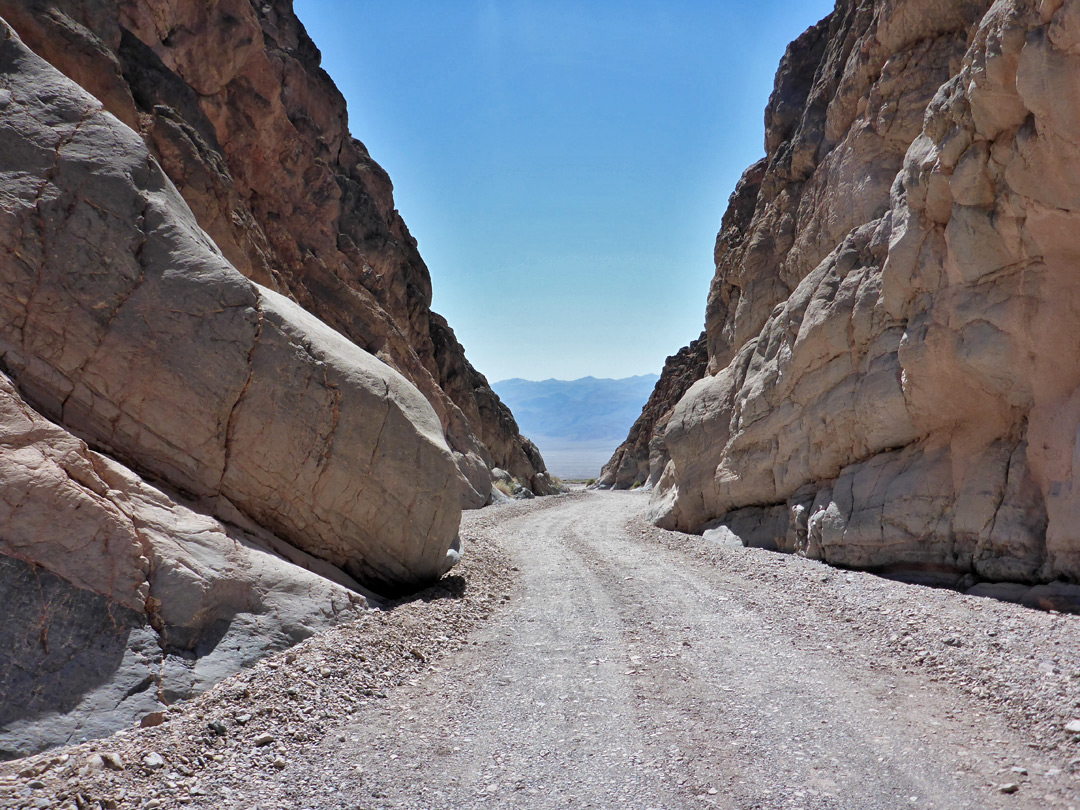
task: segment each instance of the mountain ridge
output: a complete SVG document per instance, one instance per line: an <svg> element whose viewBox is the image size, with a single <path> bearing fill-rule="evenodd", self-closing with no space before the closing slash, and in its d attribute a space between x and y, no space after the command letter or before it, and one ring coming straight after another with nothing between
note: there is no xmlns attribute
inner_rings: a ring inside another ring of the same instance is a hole
<svg viewBox="0 0 1080 810"><path fill-rule="evenodd" d="M548 379L540 381L512 378L492 383L492 388L514 413L522 433L542 445L547 441L579 442L609 440L617 442L638 416L659 375L646 374L617 379L587 376L573 380Z"/></svg>

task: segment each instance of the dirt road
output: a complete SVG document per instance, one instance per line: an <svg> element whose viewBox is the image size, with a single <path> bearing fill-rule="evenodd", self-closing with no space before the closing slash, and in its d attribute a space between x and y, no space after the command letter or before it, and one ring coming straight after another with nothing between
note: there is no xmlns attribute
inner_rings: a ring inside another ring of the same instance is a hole
<svg viewBox="0 0 1080 810"><path fill-rule="evenodd" d="M892 645L877 625L924 634L944 652L975 646L1019 608L975 600L831 570L814 563L739 549L699 549L696 556L636 519L647 503L640 495L611 493L578 496L496 526L499 538L521 572L520 589L499 617L418 684L404 689L342 731L346 741L330 740L308 767L321 769L333 761L341 806L370 808L903 808L1067 807L1077 805L1079 782L1054 764L1069 752L1041 755L1025 732L1009 727L1009 706L1001 713L949 680L928 680L926 668L908 665L924 651ZM935 611L939 627L905 620L895 595L929 598L948 609ZM1058 617L1075 643L1078 624L1073 617ZM1015 795L1000 792L1007 783L1018 786ZM753 565L767 570L748 580Z"/></svg>
<svg viewBox="0 0 1080 810"><path fill-rule="evenodd" d="M190 703L173 706L162 724L0 766L0 808L240 808L252 810L527 808L531 810L725 808L772 810L1024 808L1080 809L1080 737L1065 728L1080 715L1080 619L903 584L768 552L712 544L700 538L657 530L641 519L648 498L638 493L582 493L466 513L463 524L467 555L459 571L420 597L323 633L234 677Z"/></svg>

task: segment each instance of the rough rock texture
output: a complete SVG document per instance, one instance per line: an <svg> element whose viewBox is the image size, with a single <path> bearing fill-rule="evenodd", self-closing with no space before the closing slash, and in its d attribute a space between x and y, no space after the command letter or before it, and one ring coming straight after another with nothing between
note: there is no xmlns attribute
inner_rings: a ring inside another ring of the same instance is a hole
<svg viewBox="0 0 1080 810"><path fill-rule="evenodd" d="M0 23L0 482L0 588L8 606L0 651L0 757L112 730L153 708L196 693L237 669L366 607L360 583L384 590L412 588L441 576L460 556L457 534L464 482L432 405L407 379L290 300L240 275L210 240L138 134L102 108L102 104L25 47L6 23Z"/></svg>
<svg viewBox="0 0 1080 810"><path fill-rule="evenodd" d="M1080 290L1075 274L1080 235L1080 1L841 0L833 14L793 43L782 63L766 118L767 158L746 173L717 242L717 270L707 314L710 375L693 386L675 408L664 436L672 457L653 504L660 524L694 530L725 523L749 543L793 551L846 566L1031 583L1080 578L1080 505L1073 470L1080 419L1080 358L1076 353Z"/></svg>
<svg viewBox="0 0 1080 810"><path fill-rule="evenodd" d="M693 383L704 377L707 365L706 336L703 332L700 337L667 358L659 380L624 442L614 452L611 459L604 465L597 483L598 488L626 489L641 486L652 489L659 480L670 458L664 439L664 433L673 408Z"/></svg>
<svg viewBox="0 0 1080 810"><path fill-rule="evenodd" d="M120 464L88 449L85 443L39 415L24 402L6 376L0 375L0 587L6 601L0 640L0 758L24 755L44 748L106 734L170 703L197 694L226 676L343 619L361 614L368 604L357 583L328 564L302 553L233 512L231 522L214 518L195 505L148 484Z"/></svg>
<svg viewBox="0 0 1080 810"><path fill-rule="evenodd" d="M10 35L0 47L0 81L6 97L0 134L0 241L8 256L0 282L0 360L32 406L108 453L196 497L225 497L249 517L302 548L370 582L407 587L438 576L460 518L454 463L430 406L405 379L288 300L245 279L218 254L137 136Z"/></svg>
<svg viewBox="0 0 1080 810"><path fill-rule="evenodd" d="M320 54L285 0L223 0L212 4L177 0L0 0L0 10L29 46L99 98L111 113L138 130L205 230L235 267L253 280L287 296L359 345L397 369L424 394L436 411L466 483L461 490L465 507L482 506L490 497L492 467L505 468L541 495L555 490L538 453L519 436L514 419L467 360L447 322L430 312L431 281L412 237L394 206L390 179L348 131L344 99L319 65Z"/></svg>

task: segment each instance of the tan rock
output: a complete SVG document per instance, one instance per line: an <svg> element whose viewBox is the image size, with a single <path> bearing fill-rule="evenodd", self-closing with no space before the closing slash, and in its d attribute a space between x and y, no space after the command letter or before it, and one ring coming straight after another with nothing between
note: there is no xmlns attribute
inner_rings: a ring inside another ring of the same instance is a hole
<svg viewBox="0 0 1080 810"><path fill-rule="evenodd" d="M717 270L708 313L710 372L675 406L664 435L671 458L653 505L660 524L690 530L722 525L746 542L870 569L1029 582L1080 577L1079 505L1072 464L1080 415L1080 358L1063 348L1076 344L1080 293L1073 270L1080 259L1076 173L1080 171L1073 45L1080 37L1074 2L1041 6L1021 0L995 2L846 4L789 48L768 113L767 159L747 172L718 239ZM842 63L837 48L859 42ZM931 46L919 32L937 31Z"/></svg>

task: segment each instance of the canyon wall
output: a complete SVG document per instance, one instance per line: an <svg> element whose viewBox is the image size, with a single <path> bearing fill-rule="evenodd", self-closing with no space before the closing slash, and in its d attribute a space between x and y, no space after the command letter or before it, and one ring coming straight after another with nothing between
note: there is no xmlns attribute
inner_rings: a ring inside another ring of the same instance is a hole
<svg viewBox="0 0 1080 810"><path fill-rule="evenodd" d="M745 172L717 238L715 275L706 312L708 371L674 407L663 435L670 457L653 499L658 524L693 532L724 524L749 544L795 552L840 565L926 577L949 585L979 580L1033 583L1080 579L1079 495L1074 475L1080 413L1080 361L1076 353L1080 290L1074 267L1080 252L1080 1L840 0L833 13L789 46L766 112L766 158Z"/></svg>
<svg viewBox="0 0 1080 810"><path fill-rule="evenodd" d="M471 366L447 321L431 312L431 279L416 243L394 205L391 179L348 130L345 100L319 64L320 55L287 1L222 0L214 3L169 0L0 0L0 12L28 46L98 98L107 110L142 135L153 156L227 260L248 278L293 300L356 344L396 369L423 393L437 413L466 483L462 495L464 507L482 506L490 498L492 466L505 469L540 495L556 491L537 452L521 438L511 413L498 402L483 376Z"/></svg>
<svg viewBox="0 0 1080 810"><path fill-rule="evenodd" d="M348 133L343 102L287 1L135 2L104 0L0 0L0 157L0 587L9 607L0 637L0 758L109 733L197 693L240 668L369 608L368 596L414 590L442 576L461 556L457 532L462 507L481 507L491 496L492 468L500 467L540 494L555 489L539 454L464 354L447 322L431 311L429 273L394 205L389 178Z"/></svg>
<svg viewBox="0 0 1080 810"><path fill-rule="evenodd" d="M616 449L611 458L603 467L596 486L601 489L625 489L641 487L652 488L659 480L670 458L664 440L664 433L673 408L693 383L704 377L707 364L706 337L704 332L700 337L666 360L661 376L624 442Z"/></svg>

